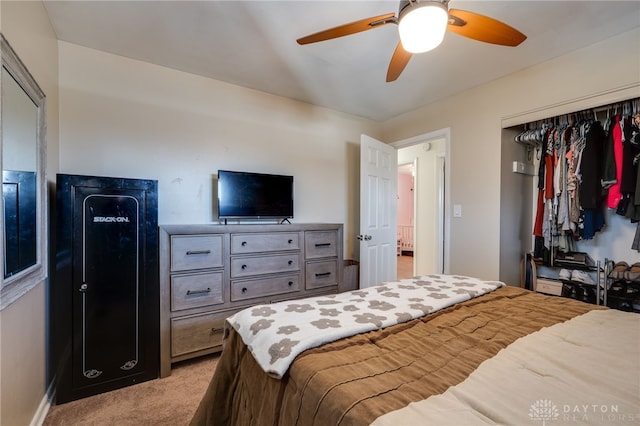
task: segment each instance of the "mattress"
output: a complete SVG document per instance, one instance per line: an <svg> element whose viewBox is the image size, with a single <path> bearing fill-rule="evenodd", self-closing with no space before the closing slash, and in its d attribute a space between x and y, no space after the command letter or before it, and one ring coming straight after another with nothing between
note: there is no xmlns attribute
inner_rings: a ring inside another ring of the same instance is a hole
<svg viewBox="0 0 640 426"><path fill-rule="evenodd" d="M547 328L604 308L570 299L548 296L514 287L502 286L494 290L406 322L338 339L304 351L296 357L281 378L272 377L260 366L234 327L229 327L223 350L212 380L192 420L191 425L343 425L394 424L414 424L416 419L403 410L414 410L416 403L428 401L431 397L445 396L472 376L484 362L492 359L515 342ZM616 354L628 360L626 375L632 386L639 384L638 358L632 359L632 352ZM530 401L519 424L532 421L528 410L540 401L550 401L550 392L548 398L543 394L525 396L524 402ZM637 347L638 335L629 335L629 325L617 338ZM590 348L590 356L605 360L604 354L613 352L610 347ZM551 344L547 351L547 360L564 357ZM635 394L624 408L631 415L639 392ZM469 414L469 407L454 406L454 411ZM449 405L451 398L430 403ZM495 421L489 415L481 420L489 424ZM587 381L596 390L601 377L591 383ZM563 369L571 373L572 363L568 362ZM473 413L472 423L484 416ZM600 320L607 334L608 320ZM467 418L455 419L452 424L458 424ZM640 326L636 315L631 323ZM390 420L384 415L400 415ZM579 324L578 328L584 330L589 326Z"/></svg>

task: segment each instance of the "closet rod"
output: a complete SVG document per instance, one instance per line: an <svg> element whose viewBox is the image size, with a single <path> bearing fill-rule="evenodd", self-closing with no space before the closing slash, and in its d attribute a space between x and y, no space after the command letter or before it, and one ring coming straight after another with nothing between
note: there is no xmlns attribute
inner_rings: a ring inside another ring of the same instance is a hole
<svg viewBox="0 0 640 426"><path fill-rule="evenodd" d="M601 112L613 109L622 109L626 106L630 106L630 109L633 110L637 109L635 103L639 98L635 99L631 99L627 101L619 102L612 104L611 104L604 106L594 108L590 109L595 112Z"/></svg>
<svg viewBox="0 0 640 426"><path fill-rule="evenodd" d="M597 113L601 112L614 110L615 114L619 111L624 114L636 114L640 113L640 98L632 98L627 100L597 107L589 108L530 122L523 125L524 130L514 137L514 141L521 144L526 145L530 155L532 146L536 146L542 142L544 133L548 126L567 125L573 126L575 122L587 118L593 117L594 120L598 120Z"/></svg>
<svg viewBox="0 0 640 426"><path fill-rule="evenodd" d="M631 99L600 106L599 107L589 108L555 116L527 123L525 123L525 128L531 128L532 126L536 126L540 123L552 123L562 118L566 118L576 114L593 114L610 110L617 109L622 111L625 107L629 107L632 114L640 113L640 98L631 98Z"/></svg>

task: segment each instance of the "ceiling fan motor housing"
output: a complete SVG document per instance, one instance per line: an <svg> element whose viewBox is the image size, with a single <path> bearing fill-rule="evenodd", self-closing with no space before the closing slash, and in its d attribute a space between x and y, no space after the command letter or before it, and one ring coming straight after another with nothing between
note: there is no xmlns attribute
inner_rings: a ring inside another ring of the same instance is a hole
<svg viewBox="0 0 640 426"><path fill-rule="evenodd" d="M398 14L398 19L400 19L407 8L411 7L412 4L417 5L421 3L439 3L445 7L445 11L447 8L448 0L441 1L433 0L423 0L425 1L417 0L401 0L399 5Z"/></svg>
<svg viewBox="0 0 640 426"><path fill-rule="evenodd" d="M427 0L420 2L416 0L409 0L401 3L398 20L399 30L399 34L402 46L406 51L414 54L426 52L435 48L440 45L446 32L449 20L447 7L444 2Z"/></svg>

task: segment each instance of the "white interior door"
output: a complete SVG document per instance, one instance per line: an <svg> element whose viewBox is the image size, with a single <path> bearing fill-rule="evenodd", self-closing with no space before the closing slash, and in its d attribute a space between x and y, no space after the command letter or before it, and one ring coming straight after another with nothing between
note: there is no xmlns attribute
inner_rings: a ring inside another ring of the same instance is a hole
<svg viewBox="0 0 640 426"><path fill-rule="evenodd" d="M396 280L397 272L396 247L397 243L397 152L394 147L374 139L366 135L361 135L360 205L360 233L357 237L360 241L360 287L364 288L388 281Z"/></svg>

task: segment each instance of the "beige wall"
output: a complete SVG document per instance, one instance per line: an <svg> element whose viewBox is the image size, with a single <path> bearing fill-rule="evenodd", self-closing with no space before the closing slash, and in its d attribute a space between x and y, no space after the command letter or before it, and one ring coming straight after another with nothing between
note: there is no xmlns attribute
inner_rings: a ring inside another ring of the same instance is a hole
<svg viewBox="0 0 640 426"><path fill-rule="evenodd" d="M0 425L28 425L36 414L45 394L47 386L46 371L46 306L47 282L42 282L21 298L0 312ZM14 2L4 0L0 2L2 32L45 93L47 101L47 177L49 181L54 180L58 167L58 62L57 41L45 10L41 2L22 1Z"/></svg>
<svg viewBox="0 0 640 426"><path fill-rule="evenodd" d="M443 100L385 122L382 138L387 141L401 140L447 127L451 127L450 166L450 204L462 204L463 217L451 221L450 251L450 272L477 276L488 279L499 279L500 203L501 130L505 118L520 115L524 121L574 111L578 104L584 108L640 95L640 30L635 30L583 49Z"/></svg>
<svg viewBox="0 0 640 426"><path fill-rule="evenodd" d="M62 173L86 174L157 179L159 188L159 224L209 223L215 220L215 176L218 169L225 169L294 175L295 188L295 222L344 222L347 245L344 256L351 258L355 239L358 195L357 189L360 133L377 136L379 125L370 121L310 105L151 64L66 43L60 41L60 113L61 145L60 169Z"/></svg>

